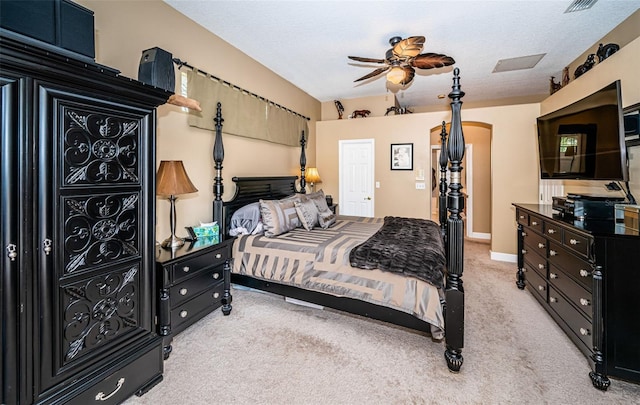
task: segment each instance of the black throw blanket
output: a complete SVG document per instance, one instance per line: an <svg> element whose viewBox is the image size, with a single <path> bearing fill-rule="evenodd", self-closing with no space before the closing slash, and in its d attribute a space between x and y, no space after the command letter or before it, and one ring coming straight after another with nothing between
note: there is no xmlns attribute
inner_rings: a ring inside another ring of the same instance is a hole
<svg viewBox="0 0 640 405"><path fill-rule="evenodd" d="M365 242L355 247L350 253L350 260L351 266L364 269L374 269L407 274L428 282L439 288L443 287L443 279L446 263L444 243L440 233L440 228L435 222L428 220L397 217L384 217L384 225Z"/></svg>

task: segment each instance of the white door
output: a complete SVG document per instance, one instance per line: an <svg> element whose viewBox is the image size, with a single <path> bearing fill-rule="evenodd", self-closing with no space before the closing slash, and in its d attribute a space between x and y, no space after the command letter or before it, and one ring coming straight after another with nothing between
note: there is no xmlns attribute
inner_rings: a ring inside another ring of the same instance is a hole
<svg viewBox="0 0 640 405"><path fill-rule="evenodd" d="M348 215L368 217L374 217L374 139L363 139L361 140L347 140L339 141L339 165L340 187L340 198L338 211L342 215Z"/></svg>

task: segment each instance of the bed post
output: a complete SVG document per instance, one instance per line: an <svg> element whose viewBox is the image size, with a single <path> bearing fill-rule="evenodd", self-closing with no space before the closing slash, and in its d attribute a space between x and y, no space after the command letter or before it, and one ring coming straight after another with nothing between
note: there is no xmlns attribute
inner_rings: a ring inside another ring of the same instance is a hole
<svg viewBox="0 0 640 405"><path fill-rule="evenodd" d="M452 90L448 96L451 100L452 117L449 137L447 146L450 164L451 180L449 187L448 204L449 217L447 221L447 239L448 267L445 294L446 298L445 327L446 348L445 356L449 369L454 372L458 372L462 366L463 358L461 353L464 337L464 294L462 278L464 254L464 227L461 215L464 208L464 197L462 193L461 176L462 168L461 163L464 156L465 146L460 113L462 103L460 99L466 94L460 89L459 69L455 67Z"/></svg>
<svg viewBox="0 0 640 405"><path fill-rule="evenodd" d="M440 171L439 194L439 222L440 224L442 237L446 246L447 236L447 181L448 155L446 141L447 138L446 125L445 121L443 121L440 135L441 139L441 148L439 160Z"/></svg>
<svg viewBox="0 0 640 405"><path fill-rule="evenodd" d="M215 175L213 189L214 196L213 211L214 221L217 221L221 234L226 236L226 224L224 223L222 195L224 190L223 183L222 172L224 156L224 150L222 138L222 124L224 120L222 117L221 108L221 102L217 103L216 115L214 119L215 125L215 139L213 151L213 157L215 164Z"/></svg>
<svg viewBox="0 0 640 405"><path fill-rule="evenodd" d="M300 193L305 194L306 192L306 180L305 176L306 164L306 155L305 148L306 142L304 130L301 133L300 143L301 147L300 158L300 170L301 174L300 187Z"/></svg>

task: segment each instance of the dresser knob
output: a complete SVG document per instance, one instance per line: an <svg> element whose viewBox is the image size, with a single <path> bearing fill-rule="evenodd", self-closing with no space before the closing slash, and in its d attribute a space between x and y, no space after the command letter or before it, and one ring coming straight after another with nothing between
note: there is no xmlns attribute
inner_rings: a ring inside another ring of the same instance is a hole
<svg viewBox="0 0 640 405"><path fill-rule="evenodd" d="M541 270L545 268L545 265L541 263L539 264L538 265L539 269L541 269Z"/></svg>
<svg viewBox="0 0 640 405"><path fill-rule="evenodd" d="M213 296L215 299L219 298L220 294L217 292L216 291L213 295Z"/></svg>
<svg viewBox="0 0 640 405"><path fill-rule="evenodd" d="M553 250L550 250L549 253L550 256L556 256L557 254L557 252Z"/></svg>
<svg viewBox="0 0 640 405"><path fill-rule="evenodd" d="M183 289L180 289L179 293L183 296L187 295L188 290L185 288L181 288Z"/></svg>
<svg viewBox="0 0 640 405"><path fill-rule="evenodd" d="M581 277L587 277L589 276L589 272L587 271L588 270L580 269L579 273Z"/></svg>
<svg viewBox="0 0 640 405"><path fill-rule="evenodd" d="M550 301L551 303L555 303L557 302L557 298L555 297L550 297Z"/></svg>
<svg viewBox="0 0 640 405"><path fill-rule="evenodd" d="M180 317L182 318L186 318L188 314L189 313L185 310L182 310L180 313Z"/></svg>
<svg viewBox="0 0 640 405"><path fill-rule="evenodd" d="M9 256L10 261L15 261L18 255L17 250L17 246L14 244L9 244L6 246L7 256L8 258Z"/></svg>
<svg viewBox="0 0 640 405"><path fill-rule="evenodd" d="M570 239L569 243L572 245L577 245L579 242L575 239Z"/></svg>
<svg viewBox="0 0 640 405"><path fill-rule="evenodd" d="M219 253L215 255L216 259L219 259L223 256Z"/></svg>
<svg viewBox="0 0 640 405"><path fill-rule="evenodd" d="M556 232L556 230L550 228L547 232L550 234L555 234Z"/></svg>
<svg viewBox="0 0 640 405"><path fill-rule="evenodd" d="M584 328L580 328L580 330L579 330L581 335L586 336L590 334L590 331L589 330Z"/></svg>
<svg viewBox="0 0 640 405"><path fill-rule="evenodd" d="M219 279L220 275L219 273L214 273L213 276L214 279Z"/></svg>
<svg viewBox="0 0 640 405"><path fill-rule="evenodd" d="M182 269L185 273L190 271L190 267L188 266L184 266Z"/></svg>
<svg viewBox="0 0 640 405"><path fill-rule="evenodd" d="M519 218L519 219L523 219L526 217L524 215L520 215Z"/></svg>
<svg viewBox="0 0 640 405"><path fill-rule="evenodd" d="M538 246L541 250L543 248L546 246L542 243L539 243Z"/></svg>
<svg viewBox="0 0 640 405"><path fill-rule="evenodd" d="M533 226L537 226L538 224L538 222L534 221L532 221L531 224Z"/></svg>
<svg viewBox="0 0 640 405"><path fill-rule="evenodd" d="M589 300L584 298L580 298L580 300L579 300L581 305L584 306L588 306L590 305L590 301Z"/></svg>
<svg viewBox="0 0 640 405"><path fill-rule="evenodd" d="M525 249L523 249L521 250L522 254L526 254L527 252L527 250Z"/></svg>
<svg viewBox="0 0 640 405"><path fill-rule="evenodd" d="M527 235L527 233L523 231L522 230L521 235L524 237L528 236Z"/></svg>
<svg viewBox="0 0 640 405"><path fill-rule="evenodd" d="M557 274L553 273L550 273L550 278L552 279L556 279L558 278Z"/></svg>
<svg viewBox="0 0 640 405"><path fill-rule="evenodd" d="M544 291L545 289L545 287L541 285L539 285L538 288L540 291Z"/></svg>

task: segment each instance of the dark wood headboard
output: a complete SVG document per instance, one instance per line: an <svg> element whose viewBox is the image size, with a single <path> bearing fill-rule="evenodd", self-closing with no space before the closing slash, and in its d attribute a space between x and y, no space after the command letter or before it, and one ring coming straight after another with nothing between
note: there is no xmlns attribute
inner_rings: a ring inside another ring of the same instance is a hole
<svg viewBox="0 0 640 405"><path fill-rule="evenodd" d="M223 223L219 225L221 230L224 230L224 235L228 235L230 221L234 212L240 208L250 203L257 202L261 199L266 200L280 199L293 194L297 192L295 186L298 176L273 176L271 177L233 177L232 179L236 186L236 191L231 200L223 203Z"/></svg>

